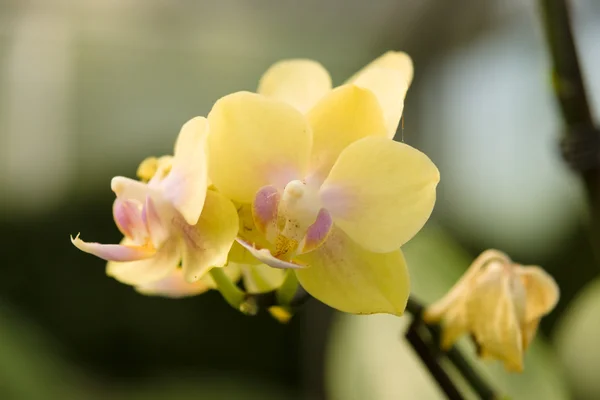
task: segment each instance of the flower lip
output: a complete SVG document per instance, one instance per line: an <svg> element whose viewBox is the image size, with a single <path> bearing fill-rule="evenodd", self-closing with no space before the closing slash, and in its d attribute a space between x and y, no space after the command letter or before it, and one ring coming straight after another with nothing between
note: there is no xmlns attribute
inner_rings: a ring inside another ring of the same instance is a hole
<svg viewBox="0 0 600 400"><path fill-rule="evenodd" d="M303 265L298 263L294 261L285 261L280 259L273 256L270 250L266 248L257 248L255 244L252 244L238 237L236 241L251 253L255 257L262 262L274 268L285 269L300 269L308 267L308 265Z"/></svg>

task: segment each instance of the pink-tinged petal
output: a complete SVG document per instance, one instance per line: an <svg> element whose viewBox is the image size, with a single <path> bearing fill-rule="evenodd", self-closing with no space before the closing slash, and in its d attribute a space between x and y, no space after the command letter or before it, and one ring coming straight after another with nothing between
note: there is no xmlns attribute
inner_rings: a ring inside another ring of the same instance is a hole
<svg viewBox="0 0 600 400"><path fill-rule="evenodd" d="M152 186L139 181L124 177L117 176L112 179L111 184L111 188L119 199L128 200L134 200L145 206L148 197L151 198L157 215L161 221L171 221L177 213L177 211L170 202L163 194L160 187Z"/></svg>
<svg viewBox="0 0 600 400"><path fill-rule="evenodd" d="M423 153L403 143L396 142L384 137L366 137L351 144L345 148L336 161L320 190L323 207L331 212L335 225L343 230L355 241L371 251L385 253L397 249L413 237L423 226L430 216L434 206L436 197L436 188L440 178L439 171L430 159Z"/></svg>
<svg viewBox="0 0 600 400"><path fill-rule="evenodd" d="M246 249L255 257L262 262L274 268L285 269L300 269L305 267L305 266L292 261L285 261L277 258L273 256L269 250L265 248L259 249L253 245L239 238L236 241L240 244Z"/></svg>
<svg viewBox="0 0 600 400"><path fill-rule="evenodd" d="M330 213L325 209L321 209L318 214L316 220L308 229L301 248L301 253L307 253L321 246L328 237L333 226L333 221Z"/></svg>
<svg viewBox="0 0 600 400"><path fill-rule="evenodd" d="M262 234L269 234L276 226L278 208L281 195L275 187L271 186L265 186L258 191L252 205L252 212L255 225Z"/></svg>
<svg viewBox="0 0 600 400"><path fill-rule="evenodd" d="M103 244L92 242L85 242L80 239L78 234L76 238L71 237L72 244L82 251L91 254L108 261L116 261L123 262L140 260L150 258L154 256L156 252L154 248L146 246L127 245Z"/></svg>
<svg viewBox="0 0 600 400"><path fill-rule="evenodd" d="M182 269L178 268L171 273L160 280L136 286L136 291L142 294L153 296L159 296L171 298L181 298L193 296L201 294L211 289L211 288L203 279L193 283L186 282L183 276Z"/></svg>
<svg viewBox="0 0 600 400"><path fill-rule="evenodd" d="M177 267L180 262L181 258L177 240L173 239L164 243L162 247L155 253L154 257L138 261L124 262L117 262L111 261L107 263L106 273L119 281L123 283L136 286L143 285L162 279L171 273ZM127 246L128 240L124 239L122 244Z"/></svg>
<svg viewBox="0 0 600 400"><path fill-rule="evenodd" d="M209 274L197 282L189 283L184 279L183 270L178 268L160 280L137 286L135 289L140 293L152 296L159 296L177 299L187 297L198 295L217 287L214 281ZM228 277L235 283L241 278L241 271L239 266L235 265L227 265L223 270Z"/></svg>
<svg viewBox="0 0 600 400"><path fill-rule="evenodd" d="M118 198L114 201L113 208L113 216L117 226L123 235L135 240L139 240L142 244L147 236L147 232L145 224L142 218L142 212L140 209L140 205L137 201L129 200L122 200Z"/></svg>
<svg viewBox="0 0 600 400"><path fill-rule="evenodd" d="M196 117L186 123L182 128L176 142L172 168L169 174L161 183L165 197L181 214L189 225L195 225L200 217L204 203L208 184L207 161L207 140L209 129L206 118Z"/></svg>
<svg viewBox="0 0 600 400"><path fill-rule="evenodd" d="M155 248L159 248L170 236L170 231L166 221L163 220L159 214L156 205L150 196L147 196L146 201L143 208L141 217L143 221L146 230Z"/></svg>

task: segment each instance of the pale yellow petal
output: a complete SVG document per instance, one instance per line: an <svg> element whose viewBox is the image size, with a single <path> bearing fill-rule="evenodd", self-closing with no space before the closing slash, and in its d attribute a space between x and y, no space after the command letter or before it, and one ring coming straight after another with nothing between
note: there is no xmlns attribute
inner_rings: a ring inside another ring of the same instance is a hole
<svg viewBox="0 0 600 400"><path fill-rule="evenodd" d="M369 252L353 241L341 230L335 228L324 245L311 252L298 257L309 266L304 269L294 270L303 288L314 297L333 308L349 313L360 314L388 313L398 315L402 315L405 309L410 289L408 272L403 254L398 250L387 253L377 253Z"/></svg>
<svg viewBox="0 0 600 400"><path fill-rule="evenodd" d="M220 193L212 191L207 191L206 200L198 223L194 226L181 226L183 244L182 266L185 280L189 282L194 282L203 277L211 268L224 266L227 262L227 258L238 232L239 224L237 212L232 202Z"/></svg>
<svg viewBox="0 0 600 400"><path fill-rule="evenodd" d="M311 160L311 171L315 179L321 182L326 176L340 154L348 145L362 138L369 136L379 136L384 137L388 134L383 113L375 96L372 92L353 85L345 85L335 89L321 99L307 115L308 119L313 131L314 142Z"/></svg>
<svg viewBox="0 0 600 400"><path fill-rule="evenodd" d="M401 72L387 68L373 67L364 72L352 83L358 86L371 91L375 94L383 111L386 125L388 138L394 138L404 109L404 101L408 88L405 78Z"/></svg>
<svg viewBox="0 0 600 400"><path fill-rule="evenodd" d="M538 320L543 316L549 313L557 305L560 295L559 288L555 280L541 268L537 266L516 266L516 270L526 291L526 322Z"/></svg>
<svg viewBox="0 0 600 400"><path fill-rule="evenodd" d="M148 187L148 184L129 178L120 176L112 177L111 184L111 188L118 198L126 200L135 200L143 204L145 201L147 196L151 195L153 198L157 195L156 191Z"/></svg>
<svg viewBox="0 0 600 400"><path fill-rule="evenodd" d="M241 203L251 203L257 191L264 186L271 185L283 188L287 182L296 179L302 179L306 175L312 143L312 134L304 116L297 110L286 103L248 92L239 92L224 97L216 102L208 117L211 133L209 137L209 172L212 183L226 196Z"/></svg>
<svg viewBox="0 0 600 400"><path fill-rule="evenodd" d="M442 332L440 345L442 349L447 350L451 348L461 336L467 332L469 328L466 312L464 305L465 301L461 298L455 307L449 308L447 312L444 316L444 319L442 323Z"/></svg>
<svg viewBox="0 0 600 400"><path fill-rule="evenodd" d="M347 83L351 83L367 72L372 68L386 68L400 71L404 77L408 87L412 82L414 71L413 61L407 53L399 51L388 51L368 64L349 79Z"/></svg>
<svg viewBox="0 0 600 400"><path fill-rule="evenodd" d="M305 59L293 59L280 61L269 68L261 78L258 89L258 93L274 99L283 101L293 106L303 113L309 111L316 103L320 99L331 90L331 79L329 74L325 68L320 64L314 61Z"/></svg>
<svg viewBox="0 0 600 400"><path fill-rule="evenodd" d="M348 82L372 91L376 96L384 112L388 133L388 137L393 138L397 130L403 111L405 97L413 77L413 64L411 59L406 53L390 51L372 62L352 77Z"/></svg>
<svg viewBox="0 0 600 400"><path fill-rule="evenodd" d="M471 332L477 342L488 355L504 362L506 369L513 371L520 371L523 367L523 339L521 333L521 329L524 313L517 305L524 296L524 289L516 277L506 271L506 265L499 262L492 262L486 268L485 272L477 278L477 282L472 289L466 305L466 310Z"/></svg>
<svg viewBox="0 0 600 400"><path fill-rule="evenodd" d="M450 310L454 309L463 310L466 298L470 295L470 291L477 277L485 266L492 261L496 261L508 264L512 263L510 258L504 253L494 249L488 249L480 254L472 263L467 270L461 277L452 287L444 297L428 306L424 313L423 319L427 322L433 323L438 322L443 318L453 318L445 315L448 313L455 315L459 312Z"/></svg>
<svg viewBox="0 0 600 400"><path fill-rule="evenodd" d="M436 196L436 187L439 181L439 171L426 155L408 145L380 137L368 137L352 144L343 151L321 188L321 198L324 206L331 214L335 223L357 242L369 250L377 252L388 252L398 248L412 238L423 226L428 219L434 207Z"/></svg>
<svg viewBox="0 0 600 400"><path fill-rule="evenodd" d="M184 218L188 224L193 225L197 223L204 204L208 183L207 142L209 130L206 118L196 117L189 121L182 127L176 142L172 166L168 175L161 183L164 196Z"/></svg>

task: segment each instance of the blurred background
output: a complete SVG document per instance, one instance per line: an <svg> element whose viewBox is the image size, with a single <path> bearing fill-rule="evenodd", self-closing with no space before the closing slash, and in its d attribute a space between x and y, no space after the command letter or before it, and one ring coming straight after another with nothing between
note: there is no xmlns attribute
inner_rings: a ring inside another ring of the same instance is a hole
<svg viewBox="0 0 600 400"><path fill-rule="evenodd" d="M527 355L523 375L507 374L499 363L473 363L512 399L600 399L600 346L600 280L587 231L587 212L580 182L563 164L557 148L563 124L550 85L550 65L536 2L504 0L442 2L431 0L345 0L286 2L272 0L170 1L148 0L0 0L0 284L0 400L66 399L181 400L194 399L245 399L374 400L444 398L401 336L408 318L344 316L312 301L285 326L263 314L252 319L232 310L215 291L183 301L145 297L105 276L103 262L74 249L68 235L82 232L91 239L112 244L121 238L111 218L110 178L115 175L134 176L138 163L147 156L169 153L181 125L195 115L206 115L215 99L236 90L254 90L262 73L277 59L305 57L321 61L338 85L372 59L390 49L407 51L415 61L415 79L406 101L403 140L429 154L443 175L436 210L426 228L405 247L415 295L428 302L441 297L480 251L491 247L506 251L519 263L543 265L557 280L563 294L558 308L543 321L542 331ZM573 0L574 24L588 90L596 114L600 109L600 3L593 0ZM471 343L460 344L472 356Z"/></svg>

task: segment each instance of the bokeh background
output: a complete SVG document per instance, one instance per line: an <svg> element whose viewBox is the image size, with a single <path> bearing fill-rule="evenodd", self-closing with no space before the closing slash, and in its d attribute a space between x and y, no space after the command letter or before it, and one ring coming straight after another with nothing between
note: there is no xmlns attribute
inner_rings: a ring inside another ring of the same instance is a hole
<svg viewBox="0 0 600 400"><path fill-rule="evenodd" d="M138 400L238 399L380 400L443 398L400 334L409 318L344 316L312 300L285 326L265 315L246 317L232 310L215 291L182 301L145 297L105 276L103 262L74 249L68 235L83 232L89 239L116 243L121 238L112 221L110 179L114 175L134 176L138 163L148 155L168 154L181 125L195 115L206 115L215 99L236 90L254 90L263 71L277 59L305 57L321 61L339 84L366 63L389 49L405 50L414 58L416 76L406 101L404 130L396 137L428 153L443 175L436 210L426 228L405 247L416 296L430 302L444 294L480 250L499 248L523 264L540 264L557 279L563 295L557 310L543 321L542 330L527 356L523 375L507 374L498 363L473 363L513 399L600 399L600 289L599 270L587 232L587 212L580 182L561 162L557 143L563 126L550 83L550 65L536 3L517 0L459 1L409 0L332 0L328 1L224 0L181 1L133 0L0 0L0 333L0 400L106 399ZM600 3L593 0L572 0L574 24L588 90L596 114L600 113ZM460 343L472 355L471 343Z"/></svg>

